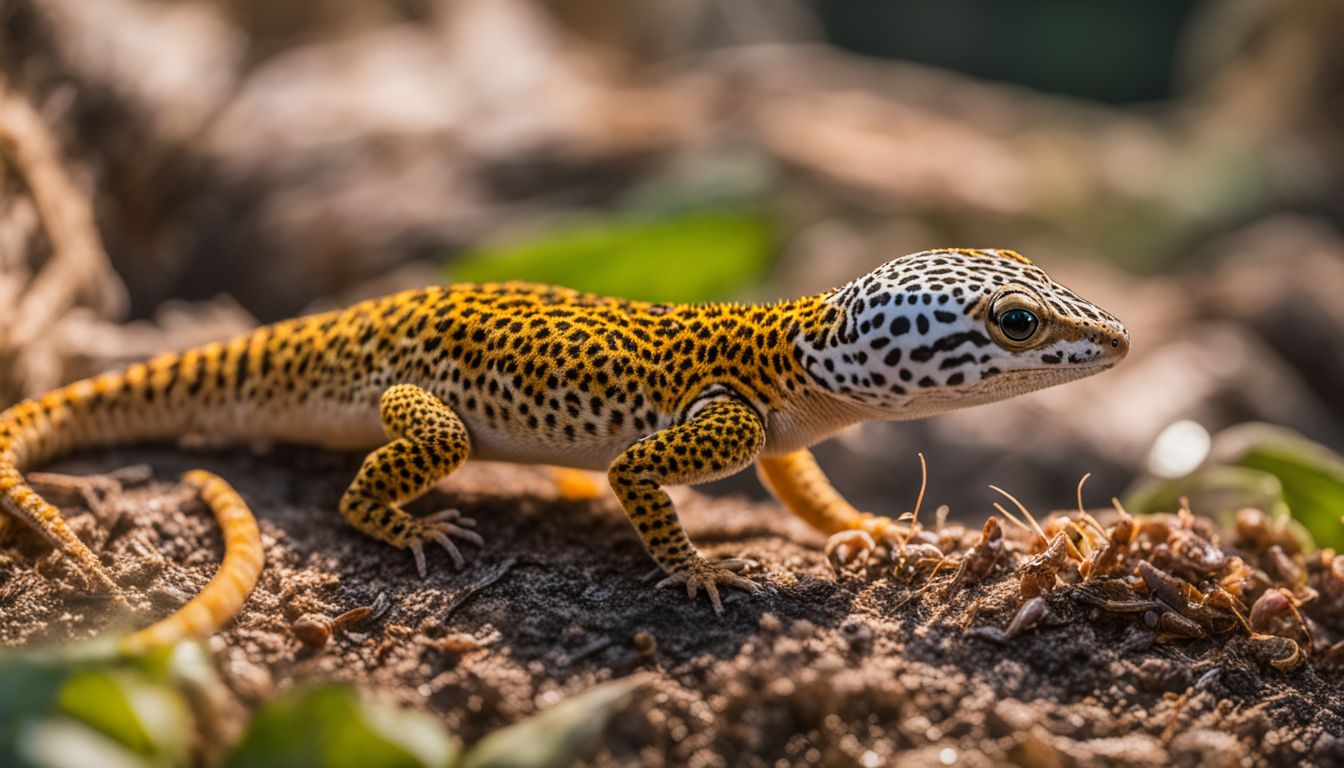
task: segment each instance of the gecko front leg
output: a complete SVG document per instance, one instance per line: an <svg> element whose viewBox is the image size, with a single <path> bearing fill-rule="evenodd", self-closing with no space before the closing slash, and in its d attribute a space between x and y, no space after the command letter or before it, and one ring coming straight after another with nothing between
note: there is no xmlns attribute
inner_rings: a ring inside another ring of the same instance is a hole
<svg viewBox="0 0 1344 768"><path fill-rule="evenodd" d="M718 586L725 585L755 592L759 588L754 582L732 571L746 561L710 562L695 549L680 523L673 504L661 486L703 483L730 475L750 465L765 443L765 428L756 410L739 401L725 400L712 403L685 423L663 430L632 445L613 462L608 475L611 484L648 552L668 576L658 587L684 583L692 599L703 585L718 615L723 613Z"/></svg>
<svg viewBox="0 0 1344 768"><path fill-rule="evenodd" d="M419 575L423 578L427 572L423 548L426 543L437 543L447 551L457 568L462 567L464 561L452 538L483 545L482 537L468 528L475 523L452 509L419 519L402 510L402 505L418 498L438 482L447 477L467 460L470 441L466 427L455 412L430 392L414 385L403 384L391 387L382 395L380 409L384 429L392 441L367 456L356 478L341 499L340 508L343 516L360 531L401 549L409 549L414 557Z"/></svg>

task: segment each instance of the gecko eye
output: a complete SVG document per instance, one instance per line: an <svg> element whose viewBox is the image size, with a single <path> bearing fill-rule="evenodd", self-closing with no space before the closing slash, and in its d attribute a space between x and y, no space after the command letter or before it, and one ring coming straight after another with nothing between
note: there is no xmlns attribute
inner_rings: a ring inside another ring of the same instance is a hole
<svg viewBox="0 0 1344 768"><path fill-rule="evenodd" d="M1023 342L1031 338L1039 328L1040 322L1036 315L1029 310L1017 308L1008 310L998 316L997 322L1004 336L1015 342Z"/></svg>

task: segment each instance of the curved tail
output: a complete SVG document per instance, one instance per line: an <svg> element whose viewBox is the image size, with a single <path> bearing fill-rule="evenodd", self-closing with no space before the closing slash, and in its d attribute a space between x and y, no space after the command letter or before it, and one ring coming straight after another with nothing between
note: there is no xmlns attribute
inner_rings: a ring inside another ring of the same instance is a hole
<svg viewBox="0 0 1344 768"><path fill-rule="evenodd" d="M187 637L204 637L212 634L237 615L257 583L264 561L259 531L254 517L244 501L231 486L217 476L204 470L194 470L183 475L183 481L197 488L207 506L211 508L223 533L225 549L223 560L216 574L202 591L175 613L155 624L123 638L117 646L124 652L137 653L164 646Z"/></svg>
<svg viewBox="0 0 1344 768"><path fill-rule="evenodd" d="M191 431L203 388L222 376L234 346L216 345L178 355L169 355L117 372L78 382L38 398L20 403L0 414L0 511L20 518L74 562L90 588L117 594L121 592L97 556L72 532L56 508L34 491L23 479L23 471L81 448L176 438ZM166 620L123 640L124 650L139 650L185 637L208 635L234 617L254 587L262 565L262 549L255 520L245 503L223 480L201 471L186 474L183 480L197 487L221 526L227 550L218 574L196 598Z"/></svg>

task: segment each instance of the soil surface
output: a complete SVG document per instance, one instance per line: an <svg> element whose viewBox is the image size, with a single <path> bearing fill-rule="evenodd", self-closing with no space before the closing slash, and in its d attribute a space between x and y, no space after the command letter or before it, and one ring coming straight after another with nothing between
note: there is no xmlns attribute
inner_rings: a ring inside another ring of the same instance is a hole
<svg viewBox="0 0 1344 768"><path fill-rule="evenodd" d="M599 682L644 671L650 681L635 705L616 719L596 764L735 766L806 764L879 766L898 758L902 765L1207 765L1344 763L1344 673L1306 662L1283 674L1256 659L1241 636L1163 643L1135 617L1091 614L1072 601L1052 596L1050 619L1011 640L1003 633L1021 603L1018 581L1006 567L977 585L948 590L949 572L908 585L889 578L834 574L822 552L823 539L773 504L675 491L689 534L709 556L745 556L763 563L753 574L765 588L757 596L729 593L724 618L716 618L703 594L693 603L677 590L655 591L642 577L653 567L612 497L564 501L548 469L472 464L414 508L426 512L452 505L478 520L485 548L465 547L468 567L456 573L442 551L432 554L430 578L417 579L411 557L349 529L334 510L359 458L283 447L260 454L150 449L91 456L52 469L84 475L142 463L153 466L153 480L105 495L92 512L78 494L49 492L133 596L133 612L110 617L106 602L83 596L67 566L35 537L11 524L0 542L0 643L10 646L62 643L148 623L169 613L202 586L216 568L222 545L213 520L174 478L178 472L199 466L221 473L249 500L261 524L268 559L260 584L236 624L210 642L238 710L250 709L297 682L333 679L352 681L395 703L436 713L467 744ZM304 614L335 615L373 602L381 593L393 606L384 618L313 649L296 639L290 625Z"/></svg>

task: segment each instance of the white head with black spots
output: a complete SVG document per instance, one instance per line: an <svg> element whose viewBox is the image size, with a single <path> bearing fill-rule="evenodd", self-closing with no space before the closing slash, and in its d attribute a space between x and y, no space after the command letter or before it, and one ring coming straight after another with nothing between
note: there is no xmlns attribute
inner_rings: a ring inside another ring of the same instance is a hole
<svg viewBox="0 0 1344 768"><path fill-rule="evenodd" d="M800 358L815 381L832 394L892 419L915 417L964 406L990 402L1088 376L1114 366L1128 354L1129 334L1116 318L1056 282L1021 255L1009 250L948 249L922 252L893 260L830 294L828 301L834 312L824 330L797 338Z"/></svg>

